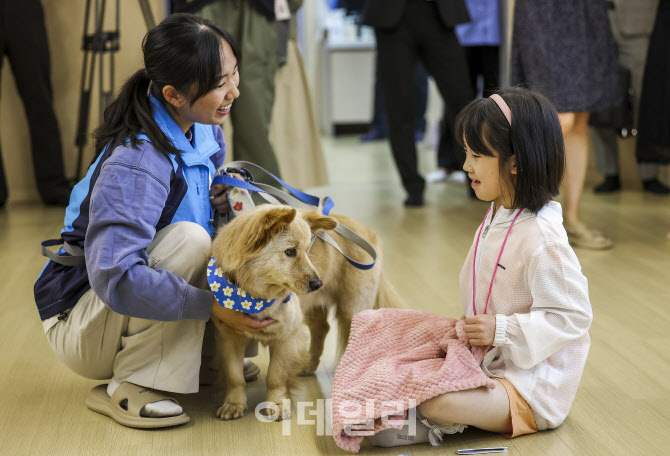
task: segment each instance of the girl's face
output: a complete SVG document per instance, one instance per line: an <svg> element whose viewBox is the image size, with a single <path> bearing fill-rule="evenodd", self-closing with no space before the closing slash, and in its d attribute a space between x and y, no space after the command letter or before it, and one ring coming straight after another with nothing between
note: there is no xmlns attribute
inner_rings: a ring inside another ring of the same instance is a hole
<svg viewBox="0 0 670 456"><path fill-rule="evenodd" d="M466 144L465 152L466 158L463 169L471 180L471 185L479 199L485 201L494 201L495 211L501 206L510 208L514 199L514 189L511 183L512 178L511 174L516 174L516 167L514 163L514 157L510 158L511 171L510 175L502 179L500 174L499 161L498 156L492 157L481 155L471 150Z"/></svg>
<svg viewBox="0 0 670 456"><path fill-rule="evenodd" d="M172 102L174 119L185 133L194 123L214 125L221 125L230 111L234 100L239 97L240 93L238 89L239 81L239 75L236 58L229 44L222 40L223 62L223 79L220 81L220 85L200 98L192 105L187 97L182 96L183 102L176 106Z"/></svg>

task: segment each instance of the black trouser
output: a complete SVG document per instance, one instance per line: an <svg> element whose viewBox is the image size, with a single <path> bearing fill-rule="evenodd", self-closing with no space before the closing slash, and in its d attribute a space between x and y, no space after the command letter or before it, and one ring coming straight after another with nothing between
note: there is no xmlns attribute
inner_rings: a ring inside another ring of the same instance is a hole
<svg viewBox="0 0 670 456"><path fill-rule="evenodd" d="M64 173L60 134L53 107L53 95L50 78L50 57L42 7L39 0L0 0L0 70L5 55L8 56L19 94L23 102L30 130L33 165L38 191L43 201L52 202L63 197L62 193L66 191L67 185ZM0 150L0 206L6 201L8 195Z"/></svg>
<svg viewBox="0 0 670 456"><path fill-rule="evenodd" d="M499 48L496 46L474 46L464 48L473 94L478 95L478 79L481 74L483 78L483 97L489 97L499 86ZM450 170L461 170L463 166L465 157L460 146L454 141L453 118L441 121L441 139L438 151L438 166ZM449 113L454 119L456 114Z"/></svg>
<svg viewBox="0 0 670 456"><path fill-rule="evenodd" d="M414 117L414 132L424 134L426 126L425 113L427 107L428 89L428 75L423 67L420 63L416 65L414 72L414 107L413 111ZM383 138L388 136L388 131L384 109L383 96L380 82L378 74L379 70L379 66L377 63L376 78L374 88L374 106L373 113L372 130L379 134L377 135Z"/></svg>
<svg viewBox="0 0 670 456"><path fill-rule="evenodd" d="M410 0L398 26L391 29L375 29L376 33L381 82L389 131L389 137L395 161L407 194L418 196L423 193L425 183L417 168L417 157L414 136L413 105L413 80L415 63L418 58L435 81L445 103L445 111L456 113L473 98L463 49L458 42L453 28L448 28L440 21L435 3L423 0ZM454 115L444 116L453 124Z"/></svg>

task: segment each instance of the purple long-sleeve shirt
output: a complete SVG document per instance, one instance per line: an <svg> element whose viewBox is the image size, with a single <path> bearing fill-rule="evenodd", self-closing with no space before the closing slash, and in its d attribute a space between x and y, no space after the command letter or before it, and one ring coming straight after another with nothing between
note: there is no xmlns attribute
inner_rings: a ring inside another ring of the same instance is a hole
<svg viewBox="0 0 670 456"><path fill-rule="evenodd" d="M85 178L75 186L66 212L65 225L61 235L66 242L84 248L86 263L75 267L65 266L49 261L35 284L35 296L41 318L46 319L75 305L83 293L92 288L102 301L115 312L133 317L164 321L187 319L208 320L211 309L212 292L195 287L168 271L149 267L146 250L159 230L172 223L186 221L197 223L213 235L212 210L209 200L209 186L217 168L222 165L225 157L225 143L220 127L196 124L191 129L192 137L190 142L160 102L151 96L154 119L168 137L182 152L180 156L169 156L157 150L144 136L137 150L128 143L107 148L90 168Z"/></svg>

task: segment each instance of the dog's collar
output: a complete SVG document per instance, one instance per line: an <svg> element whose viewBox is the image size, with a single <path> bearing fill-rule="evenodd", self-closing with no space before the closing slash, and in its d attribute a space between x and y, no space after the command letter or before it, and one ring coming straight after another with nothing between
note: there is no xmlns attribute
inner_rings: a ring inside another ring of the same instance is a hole
<svg viewBox="0 0 670 456"><path fill-rule="evenodd" d="M207 269L207 280L210 288L220 305L227 308L250 314L254 314L259 313L273 305L276 300L270 299L261 299L253 297L241 288L230 282L218 266L214 258L215 257L211 257ZM291 297L290 293L281 303L288 302Z"/></svg>

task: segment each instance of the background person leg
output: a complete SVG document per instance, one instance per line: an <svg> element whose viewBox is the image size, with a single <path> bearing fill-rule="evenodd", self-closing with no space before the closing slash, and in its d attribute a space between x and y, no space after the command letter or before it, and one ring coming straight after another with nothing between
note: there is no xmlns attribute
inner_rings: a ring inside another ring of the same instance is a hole
<svg viewBox="0 0 670 456"><path fill-rule="evenodd" d="M50 57L42 7L39 0L23 0L18 2L6 2L5 7L8 20L5 20L7 45L7 52L15 78L18 91L24 104L30 131L33 163L37 188L44 203L64 206L68 204L70 189L65 177L59 128L53 107L53 94L50 76Z"/></svg>

